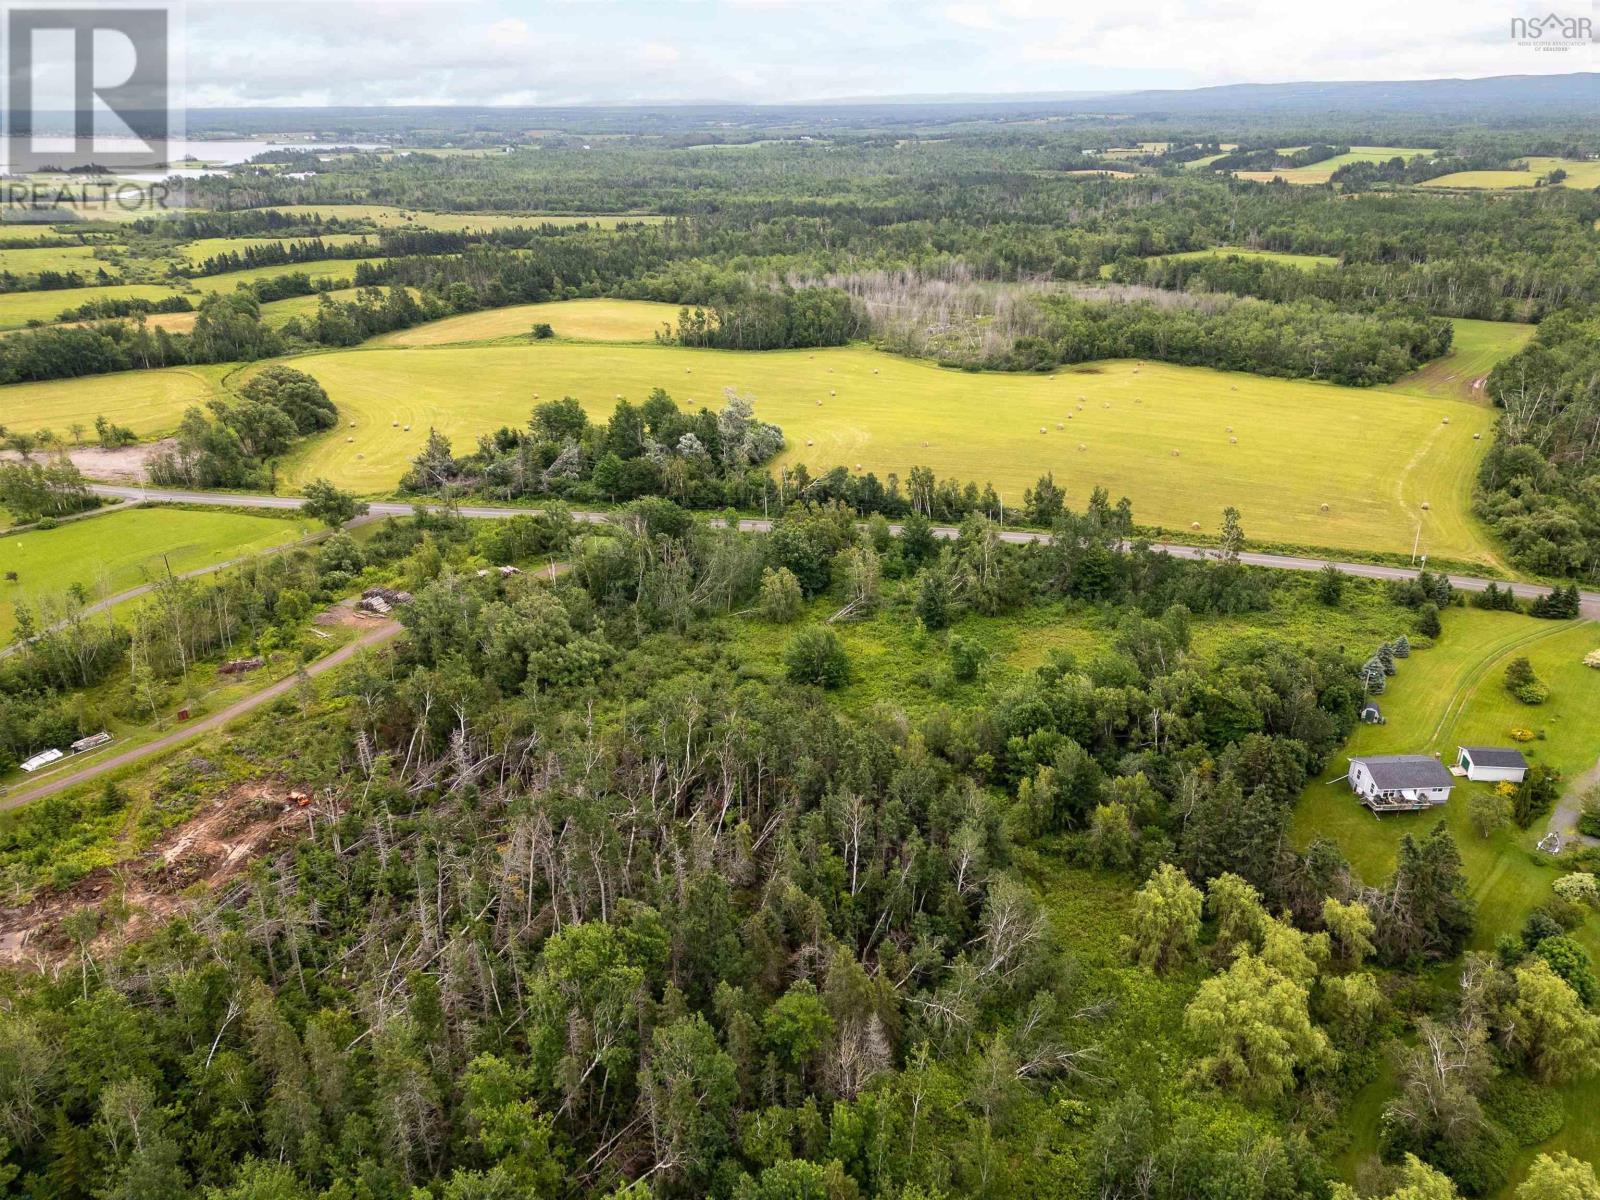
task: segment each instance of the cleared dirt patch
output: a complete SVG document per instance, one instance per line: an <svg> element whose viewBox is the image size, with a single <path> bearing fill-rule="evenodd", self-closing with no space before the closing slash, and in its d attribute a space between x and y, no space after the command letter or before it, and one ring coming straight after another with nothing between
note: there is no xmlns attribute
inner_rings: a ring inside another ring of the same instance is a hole
<svg viewBox="0 0 1600 1200"><path fill-rule="evenodd" d="M85 477L93 480L114 483L140 483L145 481L148 460L157 452L176 445L172 438L150 443L140 443L112 450L97 447L68 447L67 456ZM7 461L20 461L20 455L15 450L0 451L0 459ZM46 457L35 451L35 461Z"/></svg>
<svg viewBox="0 0 1600 1200"><path fill-rule="evenodd" d="M140 856L90 873L67 889L39 896L25 906L0 910L0 963L59 964L76 951L61 923L74 912L93 907L127 914L121 922L103 921L93 944L100 947L135 936L191 902L185 893L199 884L211 893L244 870L251 861L288 843L311 823L332 813L312 802L308 793L282 782L255 782L234 787L165 835Z"/></svg>

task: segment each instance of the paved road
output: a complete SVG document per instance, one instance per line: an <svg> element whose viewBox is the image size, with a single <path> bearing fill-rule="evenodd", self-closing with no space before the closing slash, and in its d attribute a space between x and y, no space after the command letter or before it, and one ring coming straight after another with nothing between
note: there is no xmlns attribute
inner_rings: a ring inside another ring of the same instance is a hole
<svg viewBox="0 0 1600 1200"><path fill-rule="evenodd" d="M155 501L283 509L299 508L300 498L236 493L217 493L95 485L94 490L100 495L125 499L140 497ZM1267 568L1306 571L1320 570L1328 560L1322 558L1247 552L1239 556L1245 564ZM1376 564L1335 562L1340 571L1353 576L1384 580L1403 580L1417 577L1416 569ZM484 519L507 518L537 511L526 508L468 505L456 509L464 517ZM1214 554L1215 550L1173 543L1156 543L1154 547L1181 559L1203 559ZM415 504L375 502L370 505L371 516L405 516L415 512ZM1505 588L1505 582L1469 576L1449 575L1452 585L1465 591L1482 591L1493 581ZM1600 619L1600 592L1582 591L1581 613L1589 619ZM1530 599L1550 593L1550 587L1515 581L1509 585L1518 598ZM1048 540L1049 535L1038 531L1008 530L1001 535L1005 541L1015 543ZM772 522L762 519L740 520L740 529L758 532L770 530ZM597 523L609 520L609 514L596 512L574 512L574 519ZM957 527L941 526L934 528L935 535L946 539L960 535Z"/></svg>
<svg viewBox="0 0 1600 1200"><path fill-rule="evenodd" d="M57 777L30 789L13 792L0 798L0 811L12 809L85 782L190 740L201 734L218 728L282 696L297 684L297 676L291 675L207 717L202 718L156 740L133 747L77 771ZM308 666L307 675L315 677L346 662L361 650L394 637L402 629L397 621L381 621L352 642Z"/></svg>

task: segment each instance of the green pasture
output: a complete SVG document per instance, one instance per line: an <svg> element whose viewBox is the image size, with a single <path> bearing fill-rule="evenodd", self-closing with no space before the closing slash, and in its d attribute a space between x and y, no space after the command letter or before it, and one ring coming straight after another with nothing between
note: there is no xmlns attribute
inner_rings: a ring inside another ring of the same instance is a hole
<svg viewBox="0 0 1600 1200"><path fill-rule="evenodd" d="M1193 251L1181 252L1158 256L1178 260L1218 257L1235 257L1309 269L1316 266L1337 266L1339 261L1335 256L1268 251L1226 246Z"/></svg>
<svg viewBox="0 0 1600 1200"><path fill-rule="evenodd" d="M619 394L638 400L663 386L682 407L720 406L728 387L754 398L758 414L784 427L788 443L779 465L803 462L815 472L838 465L905 477L913 465L929 465L939 476L993 483L1013 509L1039 476L1049 470L1079 505L1096 484L1132 498L1140 520L1176 531L1215 527L1222 506L1235 504L1255 538L1356 549L1410 551L1420 524L1422 546L1437 555L1492 563L1492 551L1469 513L1476 434L1492 429L1492 413L1469 403L1152 363L1110 362L1080 366L1046 376L958 372L861 348L760 353L552 342L425 349L372 348L303 357L295 365L319 378L355 427L305 446L286 467L294 480L327 477L366 494L390 490L434 426L462 447L501 424L523 422L538 397L576 396L596 419L607 416Z"/></svg>
<svg viewBox="0 0 1600 1200"><path fill-rule="evenodd" d="M557 337L595 341L650 341L663 324L675 325L680 305L630 300L584 299L488 309L448 318L375 338L377 343L407 346L430 346L461 342L478 342L528 336L534 323L549 323Z"/></svg>
<svg viewBox="0 0 1600 1200"><path fill-rule="evenodd" d="M24 532L0 538L0 640L8 638L15 627L15 605L57 601L74 584L83 586L92 602L164 576L168 569L177 574L282 545L306 535L310 526L303 521L238 513L162 508L136 508L65 523L54 529Z"/></svg>

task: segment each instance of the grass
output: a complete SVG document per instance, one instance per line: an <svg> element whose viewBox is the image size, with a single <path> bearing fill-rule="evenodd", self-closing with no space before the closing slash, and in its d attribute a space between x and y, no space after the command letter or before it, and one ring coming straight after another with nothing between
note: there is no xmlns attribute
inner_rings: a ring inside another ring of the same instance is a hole
<svg viewBox="0 0 1600 1200"><path fill-rule="evenodd" d="M1357 162L1384 162L1396 157L1407 159L1434 153L1432 149L1379 146L1352 146L1349 153L1332 157L1308 166L1271 171L1236 171L1239 178L1267 182L1280 178L1290 184L1311 185L1327 183L1337 168Z"/></svg>
<svg viewBox="0 0 1600 1200"><path fill-rule="evenodd" d="M1422 396L1484 399L1481 389L1473 386L1486 377L1496 364L1520 351L1534 337L1535 325L1455 318L1452 346L1448 354L1391 385L1391 390Z"/></svg>
<svg viewBox="0 0 1600 1200"><path fill-rule="evenodd" d="M21 383L0 388L0 411L11 425L29 430L52 429L64 436L74 421L92 429L95 416L102 414L144 436L171 431L189 406L202 403L215 395L220 368L165 368L42 382Z"/></svg>
<svg viewBox="0 0 1600 1200"><path fill-rule="evenodd" d="M1240 506L1252 537L1331 547L1410 552L1419 521L1430 554L1492 563L1487 536L1468 518L1476 433L1492 428L1490 412L1466 403L1153 363L1107 362L1046 375L965 374L860 348L751 354L664 347L545 343L535 345L356 350L303 357L295 365L319 378L356 428L303 447L286 468L299 481L321 476L367 494L391 489L434 425L463 447L500 424L523 422L536 399L574 395L596 419L609 414L619 393L638 401L661 385L685 408L720 407L725 387L755 397L758 415L783 427L789 443L779 465L804 462L815 471L839 465L906 477L912 465L928 465L941 477L993 482L1013 509L1040 475L1051 470L1077 505L1096 484L1132 498L1140 521L1182 531L1195 522L1212 529L1226 504Z"/></svg>
<svg viewBox="0 0 1600 1200"><path fill-rule="evenodd" d="M321 241L323 245L333 247L368 242L368 236L360 234L326 234L319 239L310 237L222 237L197 239L183 244L178 250L178 254L192 264L197 265L214 256L231 253L243 253L251 249L282 243L286 247Z"/></svg>
<svg viewBox="0 0 1600 1200"><path fill-rule="evenodd" d="M1177 260L1217 257L1236 257L1310 269L1316 266L1337 266L1339 261L1335 256L1266 251L1237 247L1217 247L1203 250L1183 252L1160 256Z"/></svg>
<svg viewBox="0 0 1600 1200"><path fill-rule="evenodd" d="M1531 760L1550 765L1569 777L1589 768L1600 754L1600 735L1591 716L1600 709L1600 673L1581 665L1582 655L1600 646L1600 627L1592 623L1544 622L1508 613L1453 608L1444 615L1444 635L1437 644L1404 660L1381 701L1387 724L1359 727L1343 751L1304 795L1294 817L1293 834L1302 847L1319 835L1335 839L1357 873L1368 883L1380 884L1393 870L1397 848L1403 835L1421 836L1443 819L1457 841L1479 910L1474 945L1488 949L1499 935L1519 930L1529 911L1548 896L1550 883L1562 872L1533 849L1545 826L1541 819L1528 831L1509 826L1485 839L1470 825L1469 796L1484 785L1460 781L1447 804L1430 812L1375 817L1361 806L1341 780L1351 754L1438 753L1451 763L1459 744L1510 745L1509 729L1524 726L1546 736L1522 747ZM1539 707L1523 706L1506 692L1501 681L1507 662L1525 654L1552 690L1550 701ZM1591 924L1582 935L1592 951L1600 951L1600 937Z"/></svg>
<svg viewBox="0 0 1600 1200"><path fill-rule="evenodd" d="M0 249L0 271L19 276L33 276L46 271L66 273L75 271L84 276L93 276L103 267L112 277L119 273L116 265L95 258L95 246L74 244L39 248Z"/></svg>
<svg viewBox="0 0 1600 1200"><path fill-rule="evenodd" d="M583 340L623 342L650 341L663 324L675 324L680 306L646 301L594 299L520 305L481 311L448 318L378 337L378 343L406 346L429 346L460 342L489 341L512 338L527 339L532 325L539 322L549 323L558 337Z"/></svg>
<svg viewBox="0 0 1600 1200"><path fill-rule="evenodd" d="M47 531L28 531L0 539L0 572L19 574L16 583L0 579L0 638L8 637L15 628L15 604L33 604L61 596L75 583L86 588L93 599L103 598L159 577L168 569L180 573L278 546L305 536L303 522L236 512L218 512L164 508L138 508L68 523Z"/></svg>
<svg viewBox="0 0 1600 1200"><path fill-rule="evenodd" d="M414 226L447 231L525 227L546 223L557 225L573 225L584 223L610 229L623 222L661 223L666 217L649 214L610 214L564 215L488 213L442 213L372 204L279 206L274 211L296 216L324 219L335 216L345 219L367 219L384 228Z"/></svg>
<svg viewBox="0 0 1600 1200"><path fill-rule="evenodd" d="M97 300L134 299L160 300L174 295L174 289L152 284L120 284L101 287L90 287L0 294L0 329L20 328L33 321L49 323L57 320L63 312Z"/></svg>
<svg viewBox="0 0 1600 1200"><path fill-rule="evenodd" d="M196 278L190 281L201 293L232 292L241 286L263 280L280 278L285 276L303 274L314 280L352 280L359 263L378 264L387 260L380 258L318 260L310 262L282 264Z"/></svg>
<svg viewBox="0 0 1600 1200"><path fill-rule="evenodd" d="M1559 186L1588 189L1600 186L1600 161L1582 160L1543 156L1532 156L1526 159L1526 170L1493 170L1458 172L1428 180L1418 185L1423 188L1505 189L1533 187L1537 180L1557 168L1565 169L1567 177Z"/></svg>

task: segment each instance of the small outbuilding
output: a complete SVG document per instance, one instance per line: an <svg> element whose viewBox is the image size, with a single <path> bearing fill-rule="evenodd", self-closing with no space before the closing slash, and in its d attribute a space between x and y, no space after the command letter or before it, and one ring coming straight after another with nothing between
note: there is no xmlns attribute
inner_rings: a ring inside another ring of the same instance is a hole
<svg viewBox="0 0 1600 1200"><path fill-rule="evenodd" d="M1454 785L1454 777L1437 759L1426 755L1395 755L1351 758L1347 778L1352 789L1373 812L1417 811L1445 804Z"/></svg>
<svg viewBox="0 0 1600 1200"><path fill-rule="evenodd" d="M1467 778L1474 781L1519 783L1523 781L1529 765L1521 752L1513 748L1470 746L1460 746L1458 751L1457 765Z"/></svg>
<svg viewBox="0 0 1600 1200"><path fill-rule="evenodd" d="M1385 723L1385 719L1376 700L1369 696L1364 702L1360 711L1360 719L1363 723L1376 725Z"/></svg>
<svg viewBox="0 0 1600 1200"><path fill-rule="evenodd" d="M19 764L22 771L31 773L47 765L63 758L64 754L60 749L52 748L36 754Z"/></svg>

